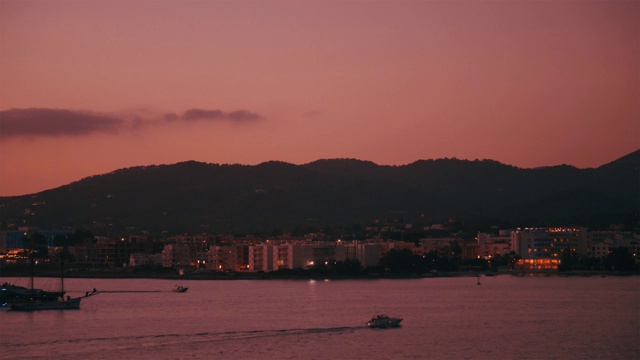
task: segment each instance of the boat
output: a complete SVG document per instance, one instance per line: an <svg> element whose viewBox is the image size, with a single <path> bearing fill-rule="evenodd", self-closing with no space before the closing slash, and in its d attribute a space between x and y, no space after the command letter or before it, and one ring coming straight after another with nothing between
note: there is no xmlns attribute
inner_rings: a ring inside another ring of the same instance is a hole
<svg viewBox="0 0 640 360"><path fill-rule="evenodd" d="M8 309L12 311L58 310L80 309L80 305L81 299L96 295L99 293L95 288L90 292L86 292L84 296L72 298L70 296L64 297L65 293L64 288L64 262L61 256L61 291L49 292L33 288L33 273L34 275L33 267L34 261L31 259L31 270L30 289L12 286L7 285L6 289L10 289L13 294L12 299L7 302Z"/></svg>
<svg viewBox="0 0 640 360"><path fill-rule="evenodd" d="M375 316L367 322L367 326L371 328L379 328L398 327L400 326L400 322L404 319L400 318L393 318L383 314L380 314Z"/></svg>
<svg viewBox="0 0 640 360"><path fill-rule="evenodd" d="M60 310L79 309L80 307L81 297L73 298L68 296L66 300L62 299L58 299L57 301L36 301L16 302L11 304L9 308L12 311L24 311L47 310Z"/></svg>
<svg viewBox="0 0 640 360"><path fill-rule="evenodd" d="M183 293L187 291L190 288L186 287L185 287L177 285L173 288L173 290L171 291L176 292Z"/></svg>
<svg viewBox="0 0 640 360"><path fill-rule="evenodd" d="M39 289L35 289L32 285L28 288L7 283L3 283L0 287L0 303L8 306L8 304L15 302L25 301L30 299L40 301L55 301L59 298L63 297L65 293L61 291L46 291Z"/></svg>

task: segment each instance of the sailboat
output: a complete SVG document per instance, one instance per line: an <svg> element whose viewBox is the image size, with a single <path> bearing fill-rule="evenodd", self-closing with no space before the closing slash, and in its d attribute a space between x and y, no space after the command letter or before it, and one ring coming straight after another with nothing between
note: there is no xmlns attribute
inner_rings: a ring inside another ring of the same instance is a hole
<svg viewBox="0 0 640 360"><path fill-rule="evenodd" d="M61 256L61 290L58 292L47 292L33 288L33 270L34 262L31 258L31 269L30 290L26 292L24 297L16 297L9 306L9 310L16 311L54 310L80 309L80 299L95 295L99 292L95 289L90 293L86 291L85 296L71 298L70 296L64 297L64 262L62 254Z"/></svg>
<svg viewBox="0 0 640 360"><path fill-rule="evenodd" d="M2 307L7 307L8 309L9 304L17 302L23 302L30 299L32 300L47 301L55 301L59 298L64 296L64 292L56 291L45 291L40 289L36 289L32 286L26 287L5 283L0 286L0 302Z"/></svg>
<svg viewBox="0 0 640 360"><path fill-rule="evenodd" d="M68 295L67 299L60 298L55 301L33 301L11 303L9 310L13 311L23 311L46 310L60 310L79 309L80 305L81 297L71 298Z"/></svg>

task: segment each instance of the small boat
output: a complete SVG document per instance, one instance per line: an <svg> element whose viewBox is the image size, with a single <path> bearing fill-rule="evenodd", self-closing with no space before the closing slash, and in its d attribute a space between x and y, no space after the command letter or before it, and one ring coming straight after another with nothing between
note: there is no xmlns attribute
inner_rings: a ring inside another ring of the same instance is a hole
<svg viewBox="0 0 640 360"><path fill-rule="evenodd" d="M188 289L188 287L184 287L182 286L176 285L172 291L175 292L183 293L187 291Z"/></svg>
<svg viewBox="0 0 640 360"><path fill-rule="evenodd" d="M404 319L400 318L392 318L384 314L380 314L375 316L367 322L367 326L371 328L381 328L396 327L400 326L400 322Z"/></svg>

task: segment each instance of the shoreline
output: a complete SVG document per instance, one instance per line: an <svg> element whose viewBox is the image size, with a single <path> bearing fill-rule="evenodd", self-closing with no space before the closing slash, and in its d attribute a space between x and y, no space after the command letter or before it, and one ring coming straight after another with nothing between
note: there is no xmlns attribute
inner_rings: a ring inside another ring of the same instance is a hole
<svg viewBox="0 0 640 360"><path fill-rule="evenodd" d="M322 280L326 279L333 280L365 280L388 279L410 279L456 277L486 277L505 276L528 277L534 276L551 277L595 277L618 276L640 276L639 272L631 272L584 270L562 272L554 271L525 272L521 271L514 272L508 271L489 272L461 271L432 272L421 274L393 274L389 273L355 274L291 273L267 272L222 272L202 271L186 272L182 275L172 269L166 272L148 271L135 271L115 269L97 269L93 270L72 270L65 272L64 278L124 279L146 279L187 280ZM21 269L10 269L4 268L0 273L0 279L10 277L30 277L30 273ZM60 278L60 271L45 270L35 274L34 277L43 278Z"/></svg>

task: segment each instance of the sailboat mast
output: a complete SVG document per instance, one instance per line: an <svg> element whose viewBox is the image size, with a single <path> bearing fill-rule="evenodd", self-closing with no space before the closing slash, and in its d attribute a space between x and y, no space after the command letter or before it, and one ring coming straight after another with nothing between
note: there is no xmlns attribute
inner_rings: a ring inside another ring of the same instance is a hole
<svg viewBox="0 0 640 360"><path fill-rule="evenodd" d="M64 256L62 252L61 252L60 256L61 260L61 276L60 280L61 286L60 292L64 292Z"/></svg>
<svg viewBox="0 0 640 360"><path fill-rule="evenodd" d="M33 254L31 254L30 259L30 277L29 284L30 290L34 290L34 259Z"/></svg>

